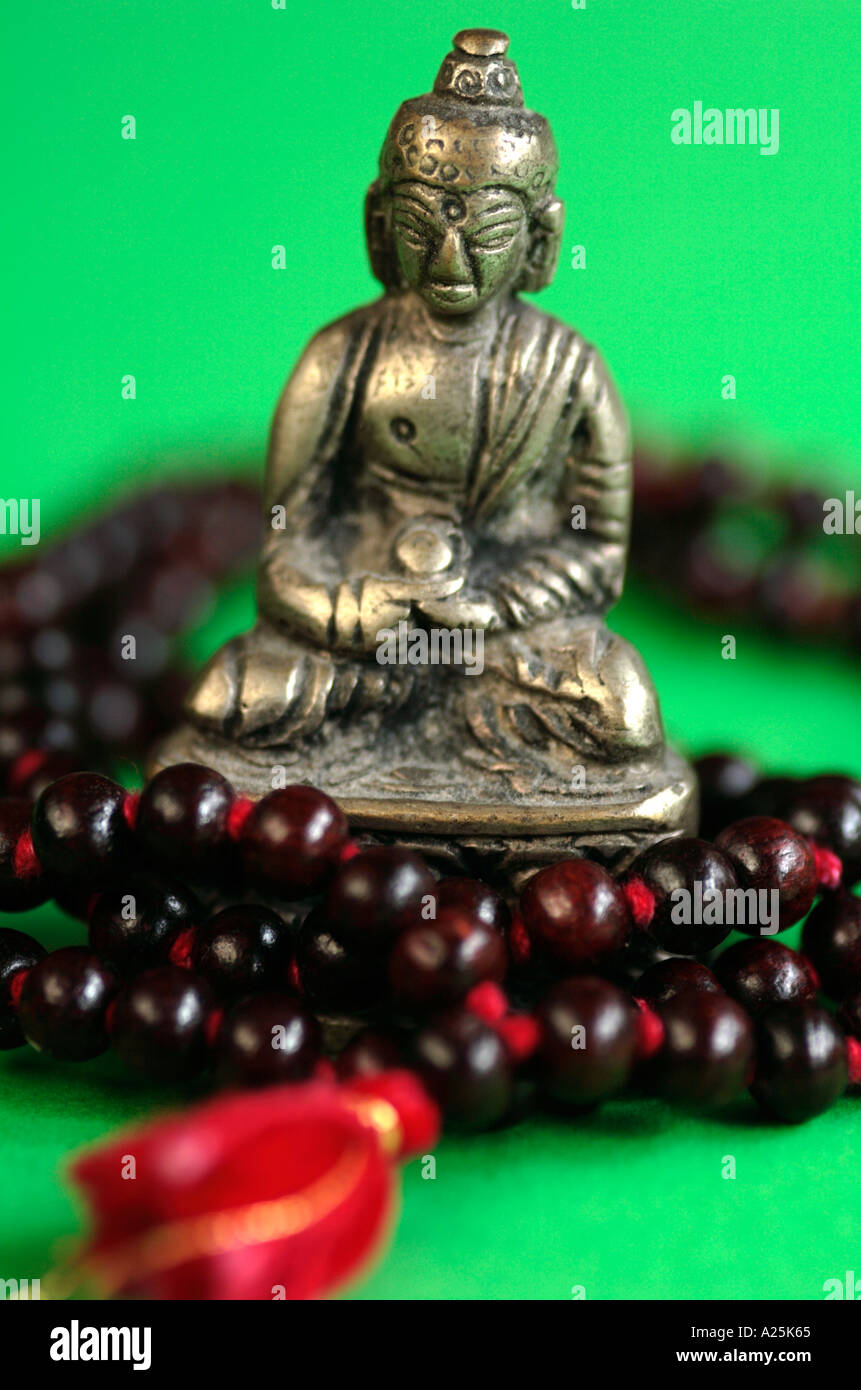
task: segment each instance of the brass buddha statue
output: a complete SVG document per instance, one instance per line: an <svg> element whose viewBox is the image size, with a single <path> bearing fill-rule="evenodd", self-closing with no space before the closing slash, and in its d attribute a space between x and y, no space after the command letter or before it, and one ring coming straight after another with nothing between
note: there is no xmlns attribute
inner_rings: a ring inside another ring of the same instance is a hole
<svg viewBox="0 0 861 1390"><path fill-rule="evenodd" d="M560 246L564 209L554 194L558 157L548 121L525 106L505 34L487 29L458 33L430 94L402 103L383 143L379 174L365 200L370 262L384 294L316 333L300 358L277 405L267 456L258 623L217 652L187 699L188 723L161 745L153 768L191 759L215 766L251 797L296 780L320 786L340 802L361 834L416 845L448 868L518 873L566 853L587 853L619 866L654 839L695 829L694 775L665 742L657 695L639 653L604 623L623 586L631 505L630 435L626 415L600 354L576 332L518 297L551 282Z"/></svg>

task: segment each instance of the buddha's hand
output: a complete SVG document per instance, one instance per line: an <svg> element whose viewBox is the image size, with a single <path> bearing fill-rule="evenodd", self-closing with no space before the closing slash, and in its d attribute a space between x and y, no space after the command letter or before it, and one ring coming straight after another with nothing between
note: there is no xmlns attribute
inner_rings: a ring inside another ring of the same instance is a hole
<svg viewBox="0 0 861 1390"><path fill-rule="evenodd" d="M506 626L525 627L537 622L554 618L565 612L574 612L584 606L584 582L588 577L584 566L561 553L549 549L533 551L529 557L497 580L494 589L494 597L504 613Z"/></svg>
<svg viewBox="0 0 861 1390"><path fill-rule="evenodd" d="M402 621L409 622L414 610L425 604L448 599L464 585L464 573L449 573L430 578L366 576L341 582L335 591L333 609L335 645L344 650L369 654L376 650L382 638L380 634L385 630L394 628Z"/></svg>
<svg viewBox="0 0 861 1390"><path fill-rule="evenodd" d="M488 595L477 593L459 593L451 597L426 600L416 605L416 612L428 625L447 629L468 629L494 631L505 625L498 606Z"/></svg>

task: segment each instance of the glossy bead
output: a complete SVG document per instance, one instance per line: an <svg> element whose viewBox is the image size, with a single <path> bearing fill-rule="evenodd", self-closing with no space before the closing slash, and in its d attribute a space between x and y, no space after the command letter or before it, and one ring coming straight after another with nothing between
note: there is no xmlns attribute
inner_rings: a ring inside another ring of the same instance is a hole
<svg viewBox="0 0 861 1390"><path fill-rule="evenodd" d="M396 939L391 953L389 971L394 996L401 1003L421 1009L446 1005L462 999L474 985L488 980L500 983L506 974L507 954L504 938L497 929L456 908L440 908L435 919L416 923L402 931Z"/></svg>
<svg viewBox="0 0 861 1390"><path fill-rule="evenodd" d="M802 918L809 910L816 895L818 884L814 854L807 841L783 821L763 816L746 818L732 824L717 837L716 845L733 864L741 888L745 890L778 890L779 930L783 930ZM761 924L736 924L738 929L757 936Z"/></svg>
<svg viewBox="0 0 861 1390"><path fill-rule="evenodd" d="M39 859L46 872L76 882L85 882L91 890L110 879L123 865L131 852L132 836L124 814L125 792L120 785L95 773L80 772L70 774L54 783L43 792L36 803L33 815L33 842Z"/></svg>
<svg viewBox="0 0 861 1390"><path fill-rule="evenodd" d="M136 831L141 840L160 863L171 868L185 881L206 883L221 882L232 877L238 858L228 832L228 818L235 799L233 790L225 778L213 770L194 764L179 764L162 770L143 788L137 814Z"/></svg>
<svg viewBox="0 0 861 1390"><path fill-rule="evenodd" d="M650 847L634 861L627 876L640 878L655 896L655 913L648 925L649 933L667 950L692 955L712 949L726 938L732 928L725 921L726 893L738 886L735 870L724 854L704 840L691 837L663 840ZM710 906L709 900L717 894L721 897Z"/></svg>
<svg viewBox="0 0 861 1390"><path fill-rule="evenodd" d="M569 859L538 871L526 884L521 897L521 910L524 924L531 941L554 960L564 965L583 968L610 958L624 946L632 926L627 903L619 886L606 870L587 859Z"/></svg>
<svg viewBox="0 0 861 1390"><path fill-rule="evenodd" d="M177 1082L188 1080L200 1072L208 1060L207 1023L214 1006L213 996L205 982L190 971L168 964L144 971L123 985L114 1002L109 1018L109 1032L112 1047L123 1063L138 1075L150 1081Z"/></svg>
<svg viewBox="0 0 861 1390"><path fill-rule="evenodd" d="M90 1059L105 1051L108 1045L106 1015L119 983L115 973L87 948L71 946L60 949L45 956L29 971L21 992L18 1011L21 1028L28 1043L36 1049L62 1061L81 1061Z"/></svg>
<svg viewBox="0 0 861 1390"><path fill-rule="evenodd" d="M501 1120L511 1104L513 1084L512 1068L504 1044L493 1029L464 1008L454 1008L434 1018L415 1036L413 1044L413 1063L423 1083L442 1109L446 1127L468 1131L486 1129Z"/></svg>
<svg viewBox="0 0 861 1390"><path fill-rule="evenodd" d="M424 898L432 901L437 884L422 858L413 852L392 847L374 847L357 855L341 866L328 888L324 900L325 911L332 931L346 942L352 940L371 946L391 939L400 929L419 919Z"/></svg>
<svg viewBox="0 0 861 1390"><path fill-rule="evenodd" d="M91 949L125 975L166 963L171 945L180 931L200 921L202 909L194 894L180 883L138 874L103 892L90 907L88 937Z"/></svg>
<svg viewBox="0 0 861 1390"><path fill-rule="evenodd" d="M29 935L11 928L0 928L0 1050L7 1050L22 1046L26 1041L20 1026L14 991L14 983L22 971L28 971L47 954L43 947Z"/></svg>
<svg viewBox="0 0 861 1390"><path fill-rule="evenodd" d="M656 963L644 972L636 984L634 992L638 998L643 998L653 1009L666 1004L682 993L721 993L721 985L711 970L697 961L678 956L670 957Z"/></svg>
<svg viewBox="0 0 861 1390"><path fill-rule="evenodd" d="M806 921L802 931L802 948L819 974L825 993L835 999L841 999L861 989L861 898L847 893L825 893Z"/></svg>
<svg viewBox="0 0 861 1390"><path fill-rule="evenodd" d="M191 965L211 986L219 998L237 998L244 994L285 985L291 956L290 932L284 920L271 910L255 905L242 905L223 909L217 913L194 936L191 955Z"/></svg>
<svg viewBox="0 0 861 1390"><path fill-rule="evenodd" d="M312 911L301 926L296 943L296 962L302 989L319 1009L335 1011L361 1012L382 1000L388 992L386 955L375 950L363 951L353 941L346 943L331 931L325 912L319 908Z"/></svg>
<svg viewBox="0 0 861 1390"><path fill-rule="evenodd" d="M743 758L732 755L716 753L699 758L694 764L699 784L700 798L700 833L703 838L710 839L738 817L740 799L751 791L758 778L758 772L754 764Z"/></svg>
<svg viewBox="0 0 861 1390"><path fill-rule="evenodd" d="M331 798L311 787L294 786L269 793L256 804L242 825L238 842L249 880L259 886L275 890L288 899L306 896L319 890L330 876L347 837L348 829L346 818Z"/></svg>
<svg viewBox="0 0 861 1390"><path fill-rule="evenodd" d="M596 977L582 976L561 981L553 985L535 1010L541 1037L534 1061L535 1075L544 1094L561 1104L579 1106L594 1104L621 1090L629 1079L634 1065L637 1039L637 1013L629 997L610 982Z"/></svg>
<svg viewBox="0 0 861 1390"><path fill-rule="evenodd" d="M813 1004L804 1007L784 1006L767 1011L757 1022L756 1043L756 1070L751 1092L759 1104L770 1116L789 1123L802 1122L830 1108L847 1087L848 1073L845 1039L840 1029L826 1010Z"/></svg>
<svg viewBox="0 0 861 1390"><path fill-rule="evenodd" d="M340 1052L335 1063L338 1076L341 1080L375 1075L386 1071L400 1068L404 1065L405 1049L404 1040L395 1034L373 1029L364 1029L352 1039Z"/></svg>
<svg viewBox="0 0 861 1390"><path fill-rule="evenodd" d="M814 778L796 785L794 792L786 801L784 817L797 831L817 844L829 848L840 857L843 863L843 883L849 887L861 877L861 782L844 776L828 775Z"/></svg>
<svg viewBox="0 0 861 1390"><path fill-rule="evenodd" d="M749 1017L737 1002L723 993L687 992L678 995L657 1011L665 1030L664 1041L650 1064L650 1074L657 1091L666 1099L692 1105L716 1106L727 1103L744 1089L753 1055L753 1026Z"/></svg>
<svg viewBox="0 0 861 1390"><path fill-rule="evenodd" d="M437 910L455 909L503 933L508 930L511 920L511 910L501 895L481 880L462 877L448 877L439 881L435 888Z"/></svg>
<svg viewBox="0 0 861 1390"><path fill-rule="evenodd" d="M239 1001L227 1013L219 1030L216 1046L216 1080L223 1086L253 1087L306 1080L311 1075L322 1054L322 1036L320 1026L313 1014L296 998L284 992L269 992Z"/></svg>
<svg viewBox="0 0 861 1390"><path fill-rule="evenodd" d="M18 797L0 798L0 912L16 912L28 910L45 902L49 894L49 886L44 875L38 874L32 877L20 877L16 870L16 852L22 836L31 825L32 809L28 801Z"/></svg>
<svg viewBox="0 0 861 1390"><path fill-rule="evenodd" d="M739 1002L749 1014L756 1016L766 1009L779 1004L800 1004L814 1002L817 991L817 981L805 958L779 942L760 937L737 942L720 954L714 968L718 979L728 994Z"/></svg>

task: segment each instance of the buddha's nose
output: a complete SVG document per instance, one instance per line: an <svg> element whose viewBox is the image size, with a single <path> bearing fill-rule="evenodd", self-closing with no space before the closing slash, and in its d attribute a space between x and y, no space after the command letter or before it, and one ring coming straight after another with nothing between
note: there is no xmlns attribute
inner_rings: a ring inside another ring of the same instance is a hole
<svg viewBox="0 0 861 1390"><path fill-rule="evenodd" d="M434 281L450 284L460 284L471 283L473 277L462 235L454 228L448 228L435 253L432 258L428 270L429 278Z"/></svg>

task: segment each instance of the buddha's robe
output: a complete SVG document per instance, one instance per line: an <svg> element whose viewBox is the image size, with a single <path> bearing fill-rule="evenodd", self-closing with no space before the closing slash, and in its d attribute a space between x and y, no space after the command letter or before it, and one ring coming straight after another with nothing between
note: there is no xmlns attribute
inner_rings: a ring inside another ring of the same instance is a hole
<svg viewBox="0 0 861 1390"><path fill-rule="evenodd" d="M475 345L451 343L438 349L444 368L452 351L461 352L464 450L459 464L455 439L443 438L447 468L434 466L434 402L405 369L396 394L375 389L388 361L409 367L411 345L426 341L427 327L410 300L391 294L324 329L311 341L286 387L274 420L267 466L267 509L284 508L284 530L270 533L259 574L261 620L251 633L228 644L204 670L188 701L189 715L199 726L264 747L288 743L316 734L334 717L421 700L426 669L376 664L374 653L377 630L403 614L403 592L388 583L387 555L393 529L411 516L445 517L462 530L473 558L461 587L437 601L423 599L421 584L411 595L415 622L466 627L488 612L484 674L464 681L458 668L445 668L445 703L491 757L544 748L556 762L576 754L611 762L644 756L663 742L652 685L635 650L604 626L603 614L621 591L630 509L628 422L596 350L571 329L513 297L501 308L491 340ZM571 508L584 508L585 529L572 529ZM401 451L398 430L412 445Z"/></svg>

